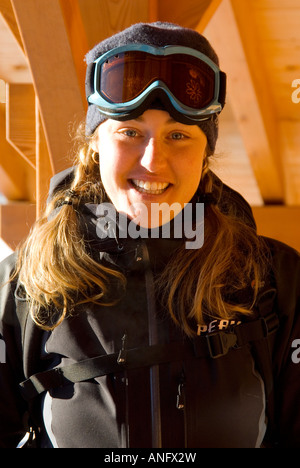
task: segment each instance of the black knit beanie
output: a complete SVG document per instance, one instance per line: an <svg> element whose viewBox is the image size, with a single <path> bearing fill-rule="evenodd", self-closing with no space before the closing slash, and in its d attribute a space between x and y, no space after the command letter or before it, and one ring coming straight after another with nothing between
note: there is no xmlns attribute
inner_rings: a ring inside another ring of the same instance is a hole
<svg viewBox="0 0 300 468"><path fill-rule="evenodd" d="M117 47L133 43L140 43L159 47L163 47L167 45L178 45L192 48L201 52L211 59L219 67L219 60L214 50L206 38L194 30L186 28L170 23L160 22L154 23L138 23L104 40L94 47L86 56L87 69L86 78L86 94L88 98L94 91L93 86L93 62L99 57L110 50ZM218 135L218 116L214 113L210 119L197 124L207 136L208 146L208 156L214 153L216 142ZM99 124L107 119L107 116L101 113L96 105L89 104L86 120L86 135L89 136L95 131ZM152 104L150 108L161 108Z"/></svg>

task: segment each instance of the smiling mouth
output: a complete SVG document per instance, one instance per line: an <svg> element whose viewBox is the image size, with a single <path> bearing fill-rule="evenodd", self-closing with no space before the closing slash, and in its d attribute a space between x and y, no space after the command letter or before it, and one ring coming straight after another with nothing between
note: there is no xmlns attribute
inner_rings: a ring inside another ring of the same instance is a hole
<svg viewBox="0 0 300 468"><path fill-rule="evenodd" d="M131 182L134 187L138 192L148 194L155 195L159 195L165 192L171 184L168 183L144 181L143 180L131 179Z"/></svg>

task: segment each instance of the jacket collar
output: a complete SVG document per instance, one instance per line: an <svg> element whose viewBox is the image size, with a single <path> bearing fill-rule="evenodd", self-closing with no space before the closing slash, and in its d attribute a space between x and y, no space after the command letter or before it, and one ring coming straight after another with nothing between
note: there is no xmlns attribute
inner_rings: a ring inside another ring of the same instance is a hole
<svg viewBox="0 0 300 468"><path fill-rule="evenodd" d="M162 231L152 230L141 230L141 233L135 238L128 236L128 228L130 221L124 216L117 213L113 205L108 203L105 207L105 216L103 210L103 205L91 204L86 204L78 207L78 211L82 230L85 240L92 251L118 254L135 251L138 244L146 240L149 245L152 244L158 248L159 244L172 251L188 239L184 234L180 237L174 228L174 220L164 227L166 233L169 227L170 235L166 237ZM212 203L216 203L224 213L233 213L246 224L256 230L256 226L250 205L246 201L240 194L226 185L213 173L213 190L209 197L199 198L199 194L195 194L192 204L197 202ZM48 202L55 192L60 189L68 190L74 178L76 167L71 167L56 175L51 180ZM55 211L61 209L58 207Z"/></svg>

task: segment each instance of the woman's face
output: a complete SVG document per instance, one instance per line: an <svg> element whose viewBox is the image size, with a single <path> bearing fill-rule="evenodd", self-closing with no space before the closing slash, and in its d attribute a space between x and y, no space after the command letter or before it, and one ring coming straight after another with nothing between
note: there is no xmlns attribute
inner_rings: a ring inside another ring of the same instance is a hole
<svg viewBox="0 0 300 468"><path fill-rule="evenodd" d="M155 222L151 225L151 210L156 206L163 204L170 207L175 203L176 208L171 218L184 208L184 204L190 202L198 187L201 177L203 162L207 140L205 135L197 125L186 125L173 120L166 111L152 109L135 119L122 122L108 119L98 127L93 148L99 154L101 179L107 194L117 211L123 213L144 227L154 227ZM163 224L168 220L161 218L158 224ZM148 213L147 217L141 215L141 211Z"/></svg>

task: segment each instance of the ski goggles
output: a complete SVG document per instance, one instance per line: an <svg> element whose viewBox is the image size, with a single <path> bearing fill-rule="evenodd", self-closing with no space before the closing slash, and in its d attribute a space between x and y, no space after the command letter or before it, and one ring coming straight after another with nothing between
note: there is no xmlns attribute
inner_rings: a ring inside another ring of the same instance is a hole
<svg viewBox="0 0 300 468"><path fill-rule="evenodd" d="M155 47L142 44L129 44L111 50L98 58L93 64L93 87L92 94L88 93L88 102L97 106L100 112L109 118L124 120L138 116L150 107L150 103L159 98L173 116L175 111L175 118L186 123L191 123L209 119L213 114L220 113L224 105L226 90L226 74L221 71L216 64L205 55L192 48L177 46Z"/></svg>

